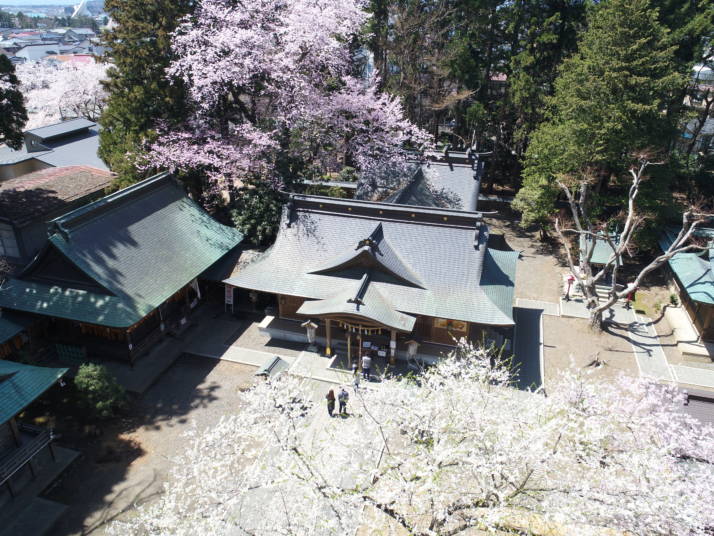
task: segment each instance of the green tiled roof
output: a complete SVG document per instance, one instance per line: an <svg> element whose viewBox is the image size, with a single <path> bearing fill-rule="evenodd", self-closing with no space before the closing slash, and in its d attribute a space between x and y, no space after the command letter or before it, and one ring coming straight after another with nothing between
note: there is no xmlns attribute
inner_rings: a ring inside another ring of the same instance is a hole
<svg viewBox="0 0 714 536"><path fill-rule="evenodd" d="M667 262L679 280L684 290L692 300L707 304L714 304L714 248L702 251L678 253ZM667 228L659 240L659 244L663 251L668 249L677 236L679 229L673 228ZM705 238L714 239L714 229L701 229L696 235Z"/></svg>
<svg viewBox="0 0 714 536"><path fill-rule="evenodd" d="M597 238L594 245L594 249L590 263L604 265L610 260L614 253L613 249L610 245L604 238ZM592 238L588 237L587 240L584 235L580 235L580 245L581 255L586 256L586 247L587 243L592 241ZM619 238L613 236L613 242L616 246L619 241Z"/></svg>
<svg viewBox="0 0 714 536"><path fill-rule="evenodd" d="M0 360L0 423L4 423L19 413L41 395L67 372L67 368L52 368L31 366L9 361Z"/></svg>
<svg viewBox="0 0 714 536"><path fill-rule="evenodd" d="M69 213L52 222L48 250L53 248L108 293L94 293L67 287L65 283L35 282L31 277L33 266L41 263L42 255L21 274L21 278L9 281L0 293L0 307L25 311L113 327L127 327L137 322L234 248L243 238L237 229L221 225L185 194L180 184L167 174L160 174Z"/></svg>

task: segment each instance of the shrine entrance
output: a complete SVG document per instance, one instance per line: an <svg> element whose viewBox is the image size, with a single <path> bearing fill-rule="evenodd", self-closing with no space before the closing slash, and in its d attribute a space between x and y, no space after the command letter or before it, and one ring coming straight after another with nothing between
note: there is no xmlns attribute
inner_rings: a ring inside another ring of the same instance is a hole
<svg viewBox="0 0 714 536"><path fill-rule="evenodd" d="M355 318L349 318L342 316L322 317L325 323L326 345L326 354L333 355L334 332L337 328L343 331L347 349L347 363L350 370L354 362L361 369L362 357L367 354L375 358L388 358L391 365L396 364L397 336L398 330L393 329L365 319Z"/></svg>

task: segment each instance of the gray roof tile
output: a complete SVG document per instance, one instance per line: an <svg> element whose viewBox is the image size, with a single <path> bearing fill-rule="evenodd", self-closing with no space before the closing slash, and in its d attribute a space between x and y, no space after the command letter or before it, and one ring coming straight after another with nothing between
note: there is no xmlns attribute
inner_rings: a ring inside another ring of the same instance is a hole
<svg viewBox="0 0 714 536"><path fill-rule="evenodd" d="M341 272L320 273L325 267L325 263L350 253L381 224L385 239L423 286L409 285L385 273L374 273L370 284L398 311L409 314L430 316L493 325L513 325L512 304L517 253L487 251L488 231L477 215L448 210L420 209L359 201L350 202L310 196L294 196L293 214L288 218L288 208L284 212L276 242L272 247L225 282L235 286L261 291L322 300L333 298L362 277L364 270L347 267ZM450 223L460 217L471 225Z"/></svg>

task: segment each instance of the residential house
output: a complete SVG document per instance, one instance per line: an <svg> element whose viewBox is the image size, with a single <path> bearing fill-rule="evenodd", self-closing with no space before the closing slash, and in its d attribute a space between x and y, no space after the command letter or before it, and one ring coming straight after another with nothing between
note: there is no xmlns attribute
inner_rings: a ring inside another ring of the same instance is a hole
<svg viewBox="0 0 714 536"><path fill-rule="evenodd" d="M49 55L58 54L60 46L58 40L53 42L48 42L36 44L27 44L15 52L15 56L22 58L26 61L31 61L36 62L41 60Z"/></svg>
<svg viewBox="0 0 714 536"><path fill-rule="evenodd" d="M17 178L0 182L0 257L5 257L12 265L23 265L30 261L39 251L47 240L47 222L71 210L103 196L106 188L111 184L113 176L110 172L86 166L69 166L65 167L51 167L23 175Z"/></svg>
<svg viewBox="0 0 714 536"><path fill-rule="evenodd" d="M108 171L108 167L99 157L97 153L99 145L99 127L93 122L82 118L78 118L26 131L24 136L25 144L20 150L13 150L6 146L0 147L0 181L15 178L24 174L52 167L83 165L102 170Z"/></svg>

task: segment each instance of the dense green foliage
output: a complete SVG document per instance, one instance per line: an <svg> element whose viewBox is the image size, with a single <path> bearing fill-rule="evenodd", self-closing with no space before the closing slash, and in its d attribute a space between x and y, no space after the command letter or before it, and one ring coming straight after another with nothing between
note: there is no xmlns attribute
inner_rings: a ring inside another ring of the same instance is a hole
<svg viewBox="0 0 714 536"><path fill-rule="evenodd" d="M107 0L104 7L117 25L103 36L105 43L111 51L112 65L109 69L107 86L110 96L100 121L101 127L99 155L117 175L117 186L125 186L143 178L152 171L141 169L141 157L147 143L155 139L155 128L160 123L170 125L184 116L184 89L181 83L167 80L165 71L171 60L171 33L176 27L181 17L191 11L194 0L154 0L147 2L136 0Z"/></svg>
<svg viewBox="0 0 714 536"><path fill-rule="evenodd" d="M121 408L126 402L126 395L123 388L109 372L105 366L91 363L85 363L80 366L74 381L79 399L79 403L93 419L106 419L114 416L117 410Z"/></svg>
<svg viewBox="0 0 714 536"><path fill-rule="evenodd" d="M14 149L19 149L23 143L23 128L28 118L18 80L15 74L15 68L8 58L0 53L0 144L4 143Z"/></svg>
<svg viewBox="0 0 714 536"><path fill-rule="evenodd" d="M510 2L494 0L373 0L371 5L373 14L368 45L375 55L375 67L385 76L386 89L403 97L408 117L443 141L456 146L467 146L477 142L479 148L495 152L487 179L515 187L519 186L520 162L532 131L543 118L544 99L551 94L559 63L575 50L577 34L584 24L585 0L518 0Z"/></svg>
<svg viewBox="0 0 714 536"><path fill-rule="evenodd" d="M548 117L535 131L525 156L524 185L518 194L516 208L522 211L524 223L544 223L555 208L553 202L557 193L554 179L560 176L590 174L597 182L596 191L600 191L622 172L632 152L647 149L662 155L666 152L676 132L676 117L665 113L667 104L686 87L687 81L677 69L674 45L669 42L667 29L658 21L658 13L648 0L609 0L592 10L587 30L582 34L577 53L564 62L556 81L554 96L548 99Z"/></svg>

